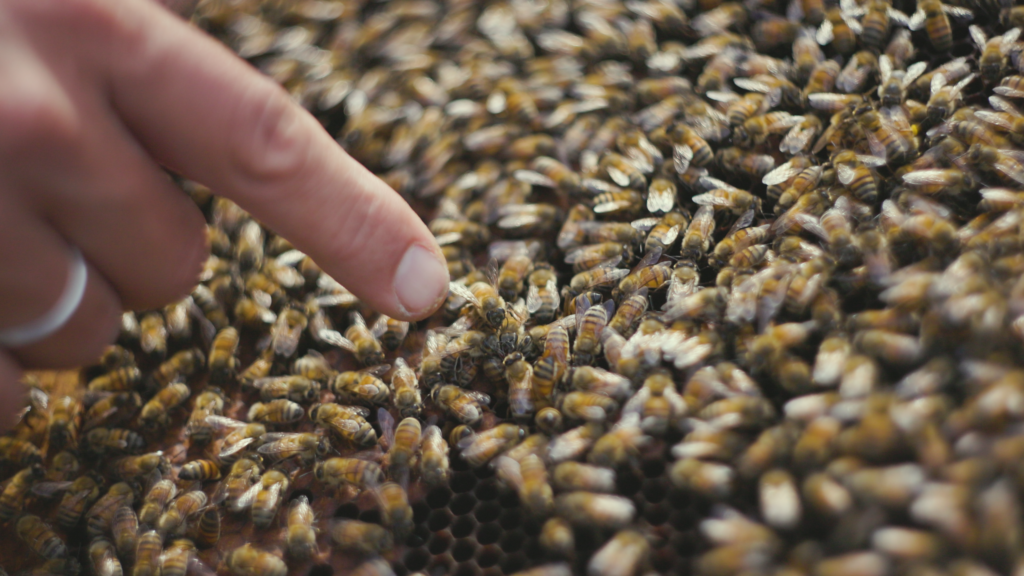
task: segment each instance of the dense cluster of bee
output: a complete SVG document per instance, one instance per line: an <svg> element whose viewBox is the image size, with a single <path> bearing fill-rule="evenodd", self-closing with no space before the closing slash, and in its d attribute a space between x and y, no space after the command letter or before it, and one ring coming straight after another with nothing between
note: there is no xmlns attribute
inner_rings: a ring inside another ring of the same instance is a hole
<svg viewBox="0 0 1024 576"><path fill-rule="evenodd" d="M1006 574L1024 572L1024 362L1024 141L1024 115L1013 102L1024 97L1024 9L978 0L970 3L794 0L545 0L445 1L207 0L195 20L288 89L351 151L421 210L444 251L453 281L443 310L417 327L373 313L309 259L233 204L192 183L184 184L208 216L211 256L192 295L166 309L124 314L121 338L70 392L35 386L15 432L0 439L0 522L32 554L0 560L29 574L124 576L234 575L443 573L618 574L665 573L849 576Z"/></svg>

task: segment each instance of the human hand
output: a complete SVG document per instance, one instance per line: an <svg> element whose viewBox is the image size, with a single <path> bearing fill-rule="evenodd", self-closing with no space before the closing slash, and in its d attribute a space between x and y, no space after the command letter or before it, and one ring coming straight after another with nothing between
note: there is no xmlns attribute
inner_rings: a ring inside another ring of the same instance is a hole
<svg viewBox="0 0 1024 576"><path fill-rule="evenodd" d="M0 427L20 404L20 369L74 366L94 360L117 334L121 309L153 309L190 292L207 254L203 217L192 201L169 181L160 164L203 184L233 200L312 257L327 272L376 310L400 319L419 319L437 309L447 292L448 270L431 233L399 195L347 155L309 114L292 102L284 91L217 43L151 0L0 0L0 213L0 338L45 316L74 289L73 247L81 251L87 272L80 303L61 328L36 342L21 344L10 337L0 349Z"/></svg>

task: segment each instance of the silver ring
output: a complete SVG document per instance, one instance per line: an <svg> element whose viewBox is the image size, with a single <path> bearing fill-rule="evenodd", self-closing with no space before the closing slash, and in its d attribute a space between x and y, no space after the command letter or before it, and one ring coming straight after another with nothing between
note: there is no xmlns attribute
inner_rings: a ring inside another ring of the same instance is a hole
<svg viewBox="0 0 1024 576"><path fill-rule="evenodd" d="M82 301L87 283L87 267L83 256L77 248L72 248L69 266L69 273L65 288L60 298L51 310L38 319L22 326L0 330L0 346L9 347L19 347L37 342L49 336L61 328L72 316Z"/></svg>

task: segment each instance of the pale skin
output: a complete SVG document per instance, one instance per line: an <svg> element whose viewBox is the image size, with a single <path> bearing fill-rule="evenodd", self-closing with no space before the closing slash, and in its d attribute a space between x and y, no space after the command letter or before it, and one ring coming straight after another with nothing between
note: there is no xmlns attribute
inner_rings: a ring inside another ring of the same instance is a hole
<svg viewBox="0 0 1024 576"><path fill-rule="evenodd" d="M88 280L82 302L65 326L38 343L0 351L0 427L9 426L23 402L24 389L18 382L23 369L71 367L94 361L117 334L121 310L156 308L190 293L207 253L204 218L189 197L171 183L161 166L202 183L245 208L269 228L287 238L375 310L406 321L426 317L441 304L447 291L448 274L441 252L428 229L398 194L346 154L312 116L291 101L280 87L154 0L0 0L0 330L23 325L43 316L61 298L69 273L70 246L78 247L88 263ZM176 9L189 0L165 0Z"/></svg>

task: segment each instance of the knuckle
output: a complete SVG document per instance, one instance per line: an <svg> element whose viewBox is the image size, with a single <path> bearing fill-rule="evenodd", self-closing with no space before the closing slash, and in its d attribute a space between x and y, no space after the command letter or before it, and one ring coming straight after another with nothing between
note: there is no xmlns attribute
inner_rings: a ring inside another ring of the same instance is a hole
<svg viewBox="0 0 1024 576"><path fill-rule="evenodd" d="M250 89L239 105L230 135L234 163L245 179L261 182L293 179L301 175L308 158L308 144L302 129L303 116L297 106L280 88L261 78L259 83Z"/></svg>
<svg viewBox="0 0 1024 576"><path fill-rule="evenodd" d="M10 86L0 94L0 121L4 126L4 136L7 141L20 147L72 142L76 140L80 131L79 121L71 103L66 100L61 92L47 89L42 83L25 82L19 86Z"/></svg>

